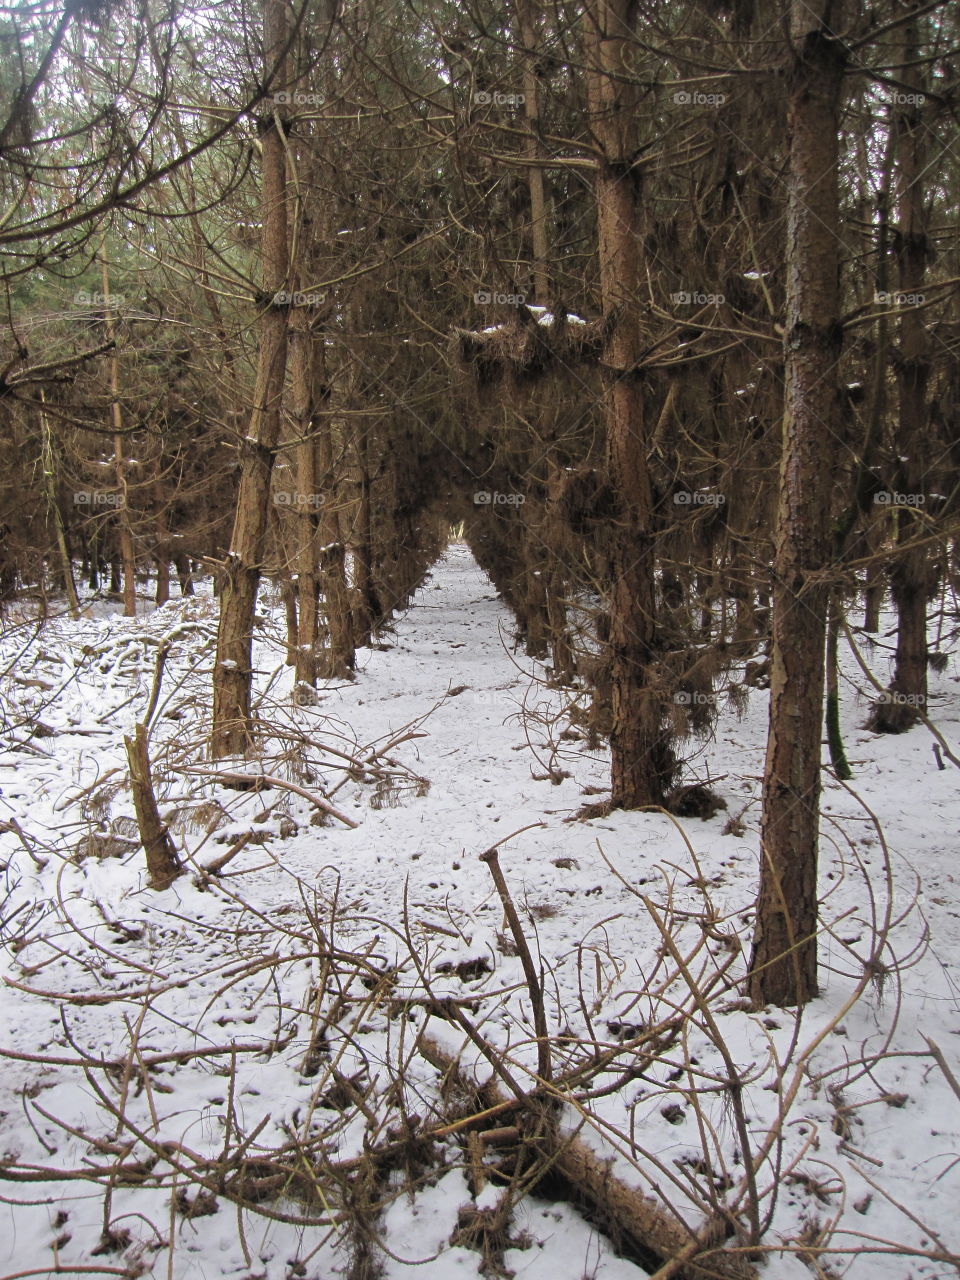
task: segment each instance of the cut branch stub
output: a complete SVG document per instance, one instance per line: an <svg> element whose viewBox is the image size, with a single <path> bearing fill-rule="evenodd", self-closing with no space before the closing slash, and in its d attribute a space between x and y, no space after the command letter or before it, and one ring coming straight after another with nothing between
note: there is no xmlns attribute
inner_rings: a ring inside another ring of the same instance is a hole
<svg viewBox="0 0 960 1280"><path fill-rule="evenodd" d="M160 816L153 788L145 725L136 724L134 737L124 736L130 775L130 782L140 838L145 851L150 885L153 889L161 890L167 888L183 871L175 846Z"/></svg>

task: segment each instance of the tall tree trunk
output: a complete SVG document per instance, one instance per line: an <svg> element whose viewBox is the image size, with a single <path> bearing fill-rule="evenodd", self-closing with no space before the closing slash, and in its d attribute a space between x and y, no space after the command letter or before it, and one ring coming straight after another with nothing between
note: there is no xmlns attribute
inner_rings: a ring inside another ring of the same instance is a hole
<svg viewBox="0 0 960 1280"><path fill-rule="evenodd" d="M880 732L903 732L916 722L918 710L926 710L928 649L927 642L927 607L936 587L936 566L926 545L912 546L925 533L917 516L925 501L924 480L928 450L927 396L930 368L928 336L920 313L907 307L900 318L899 351L894 364L899 398L896 440L897 496L906 496L907 505L896 506L896 551L890 572L891 591L898 618L894 675L887 694L878 702L869 725ZM928 219L924 198L928 182L926 166L928 128L921 105L898 106L896 122L897 143L898 233L896 240L899 291L909 299L922 293L929 250ZM914 64L918 42L916 22L905 24L902 77L923 101L923 75Z"/></svg>
<svg viewBox="0 0 960 1280"><path fill-rule="evenodd" d="M557 466L547 464L547 474L541 477L545 496L526 503L522 509L526 531L526 542L530 552L529 563L538 571L543 600L545 630L549 645L553 682L561 686L573 684L576 673L576 659L571 638L566 607L562 527L556 511L556 496L560 481Z"/></svg>
<svg viewBox="0 0 960 1280"><path fill-rule="evenodd" d="M285 611L287 640L285 664L296 669L298 660L299 640L300 633L299 629L298 610L299 597L297 585L284 568L281 579L281 594Z"/></svg>
<svg viewBox="0 0 960 1280"><path fill-rule="evenodd" d="M878 632L885 587L884 567L879 558L885 524L885 508L874 503L872 510L864 514L864 543L875 556L867 565L864 590L864 631L871 633ZM896 140L892 128L888 136L876 199L877 242L876 295L888 292L890 195ZM887 409L887 375L889 360L889 327L887 317L881 310L877 324L876 344L871 371L868 406L868 439L879 440ZM862 457L861 468L868 461Z"/></svg>
<svg viewBox="0 0 960 1280"><path fill-rule="evenodd" d="M191 570L190 560L188 556L182 553L174 554L173 560L177 575L181 596L185 597L194 595L194 589Z"/></svg>
<svg viewBox="0 0 960 1280"><path fill-rule="evenodd" d="M157 572L157 581L155 599L156 607L166 604L170 597L170 563L165 548L157 548L156 556Z"/></svg>
<svg viewBox="0 0 960 1280"><path fill-rule="evenodd" d="M613 806L627 808L661 804L676 769L663 719L665 696L657 674L657 620L652 486L648 458L650 432L645 412L643 378L636 368L642 351L639 297L642 281L640 254L643 237L640 168L633 165L637 89L628 54L632 47L633 0L594 0L584 17L592 130L602 153L596 179L601 296L606 335L601 361L608 470L619 508L609 559L609 643L612 695L611 770Z"/></svg>
<svg viewBox="0 0 960 1280"><path fill-rule="evenodd" d="M851 779L853 775L847 760L843 743L840 717L839 668L839 636L843 623L843 609L838 590L834 587L831 591L828 606L828 624L826 648L826 678L825 725L831 761L838 778L845 781Z"/></svg>
<svg viewBox="0 0 960 1280"><path fill-rule="evenodd" d="M524 53L523 66L523 103L526 134L524 145L527 158L531 161L527 173L530 207L530 239L534 302L544 306L550 306L550 292L548 266L548 242L547 205L544 170L536 164L539 151L540 114L536 68L537 38L535 18L535 7L531 0L517 0L517 16Z"/></svg>
<svg viewBox="0 0 960 1280"><path fill-rule="evenodd" d="M524 638L526 655L538 660L546 660L549 653L548 639L550 634L550 626L546 588L547 563L549 555L544 545L539 527L542 523L539 512L533 509L539 506L539 498L529 501L519 514L522 531L520 536L524 566L523 581L524 594L523 607Z"/></svg>
<svg viewBox="0 0 960 1280"><path fill-rule="evenodd" d="M817 578L828 562L832 443L839 432L841 406L837 368L840 351L838 136L845 53L831 29L804 0L794 0L791 13L792 63L789 74L789 133L785 355L785 403L773 601L770 712L761 827L762 868L748 990L755 1004L803 1005L817 993L817 868L827 589ZM826 4L834 28L842 24L841 5Z"/></svg>
<svg viewBox="0 0 960 1280"><path fill-rule="evenodd" d="M89 544L89 568L88 587L92 590L99 590L101 572L103 567L100 555L100 541L98 533L94 532L91 536Z"/></svg>
<svg viewBox="0 0 960 1280"><path fill-rule="evenodd" d="M312 692L318 679L318 653L321 635L319 602L321 542L320 488L317 428L317 398L323 391L318 382L318 352L322 361L324 333L314 329L314 307L298 304L292 312L289 331L290 357L289 414L295 440L292 455L294 482L294 546L292 558L295 568L296 597L294 615L297 628L294 647L295 700L307 702L315 700ZM314 272L319 238L330 232L322 209L318 218L312 209L307 217L303 208L306 191L318 183L317 164L303 134L292 140L299 181L296 188L296 220L298 252L292 270L292 288L299 291Z"/></svg>
<svg viewBox="0 0 960 1280"><path fill-rule="evenodd" d="M160 507L156 520L157 530L157 541L154 554L154 558L157 566L157 579L155 601L157 607L168 602L170 594L170 557L169 536L163 504L163 495L161 491L157 496Z"/></svg>
<svg viewBox="0 0 960 1280"><path fill-rule="evenodd" d="M355 667L354 631L346 569L346 553L339 506L342 487L341 468L335 453L333 418L329 412L331 390L327 374L325 345L322 340L314 344L314 431L316 435L316 461L319 472L319 490L323 498L320 513L320 554L319 567L325 637L325 646L317 655L317 676L326 679L349 679Z"/></svg>
<svg viewBox="0 0 960 1280"><path fill-rule="evenodd" d="M551 652L554 682L562 686L573 685L577 672L576 657L571 639L564 595L564 583L562 573L550 567L547 572L547 578L545 587L549 628L551 640Z"/></svg>
<svg viewBox="0 0 960 1280"><path fill-rule="evenodd" d="M295 668L296 685L315 687L318 675L318 647L320 636L319 591L319 565L321 554L319 511L315 504L320 498L316 460L316 441L308 438L299 444L295 453L297 484L300 493L310 496L297 511L297 579L298 635Z"/></svg>
<svg viewBox="0 0 960 1280"><path fill-rule="evenodd" d="M114 451L119 504L117 514L120 556L123 568L123 595L125 616L136 617L136 569L130 518L124 449L123 425L119 387L119 353L115 346L110 361L110 384L112 424L114 429ZM103 292L107 299L106 310L106 330L109 339L115 340L115 328L109 304L110 285L107 265L104 260L101 264Z"/></svg>
<svg viewBox="0 0 960 1280"><path fill-rule="evenodd" d="M879 630L880 622L880 615L884 592L884 580L882 566L878 560L873 560L867 567L866 578L864 590L864 605L863 630L868 633L875 633Z"/></svg>
<svg viewBox="0 0 960 1280"><path fill-rule="evenodd" d="M297 307L292 317L290 332L290 412L297 440L293 452L295 500L293 509L295 533L296 607L297 632L294 659L296 690L315 688L317 680L317 649L319 634L319 588L320 528L317 442L312 433L315 403L313 347L315 342L307 307Z"/></svg>
<svg viewBox="0 0 960 1280"><path fill-rule="evenodd" d="M714 573L712 567L698 572L696 578L696 591L699 610L699 618L697 632L700 642L709 644L712 638L713 626L713 614L710 606L713 595Z"/></svg>
<svg viewBox="0 0 960 1280"><path fill-rule="evenodd" d="M357 440L359 479L359 495L353 548L354 582L358 602L354 620L354 643L358 648L370 644L372 633L382 620L382 607L374 576L373 547L371 451L369 437L369 427L361 423Z"/></svg>
<svg viewBox="0 0 960 1280"><path fill-rule="evenodd" d="M298 608L297 587L295 579L296 543L297 533L296 526L291 533L287 523L281 516L282 505L274 501L270 504L269 531L276 563L271 566L271 577L275 576L285 616L286 638L285 665L295 667L298 642Z"/></svg>
<svg viewBox="0 0 960 1280"><path fill-rule="evenodd" d="M40 414L42 449L42 465L48 514L53 523L57 550L70 614L74 619L79 617L79 603L62 515L57 498L57 490L52 440L48 418L43 407L45 398L42 386L40 392L41 409Z"/></svg>
<svg viewBox="0 0 960 1280"><path fill-rule="evenodd" d="M288 244L284 107L275 104L272 118L265 123L262 136L262 220L261 247L265 301L260 326L260 346L249 433L242 443L241 476L234 524L221 593L217 652L213 678L213 722L210 751L214 758L245 752L254 740L251 710L253 622L269 519L271 477L280 427L281 401L286 367L288 307L277 303L276 295L285 289L288 273ZM287 10L283 0L264 0L264 57L268 73L277 67L272 86L279 91L286 83L286 67L277 63L287 43Z"/></svg>

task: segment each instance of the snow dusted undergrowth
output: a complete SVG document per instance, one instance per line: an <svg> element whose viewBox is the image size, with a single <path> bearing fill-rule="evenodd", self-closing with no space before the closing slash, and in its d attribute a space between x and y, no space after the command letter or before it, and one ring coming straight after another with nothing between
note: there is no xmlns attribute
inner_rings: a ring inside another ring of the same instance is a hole
<svg viewBox="0 0 960 1280"><path fill-rule="evenodd" d="M301 1278L479 1276L485 1263L468 1210L494 1211L507 1184L492 1140L478 1156L456 1125L459 1088L418 1049L418 1035L454 1055L481 1084L495 1073L475 1042L494 1045L524 1090L538 1067L528 987L483 852L494 845L542 978L563 1126L612 1163L615 1174L699 1226L711 1211L735 1205L740 1227L761 1226L768 1276L839 1275L884 1280L955 1275L960 1244L960 1100L927 1041L960 1076L960 914L955 856L960 810L957 769L937 770L926 728L892 739L865 733L864 675L844 654L844 733L855 780L845 787L824 776L822 996L802 1013L747 1011L738 991L751 931L767 694L753 689L742 719L725 706L711 741L688 740L687 780L710 773L729 808L706 821L632 812L568 822L606 787L607 763L559 713L572 695L534 682L507 644L510 617L464 547L454 544L382 647L362 653L357 682L321 691L317 706L294 706L280 638L281 610L267 607L255 654L267 734L262 762L210 763L202 750L217 615L208 595L175 602L130 621L111 613L33 630L8 621L0 653L0 704L7 723L0 760L0 849L5 875L0 1102L0 1274ZM628 1280L647 1271L547 1184L509 1205L507 1228L485 1261L526 1280ZM123 735L145 714L163 641L167 652L150 739L158 797L189 871L161 894L148 889L126 781ZM329 800L354 829L284 787L239 791L202 770L264 771ZM956 665L932 678L931 717L951 743L960 739ZM370 1176L366 1150L389 1147L399 1153ZM218 875L198 874L246 837ZM885 683L885 650L863 651Z"/></svg>

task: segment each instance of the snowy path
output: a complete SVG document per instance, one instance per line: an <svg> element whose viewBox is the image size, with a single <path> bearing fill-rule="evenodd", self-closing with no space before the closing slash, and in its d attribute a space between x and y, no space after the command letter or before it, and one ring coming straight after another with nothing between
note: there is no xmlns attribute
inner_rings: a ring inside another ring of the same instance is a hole
<svg viewBox="0 0 960 1280"><path fill-rule="evenodd" d="M38 712L48 729L25 750L0 751L0 849L10 861L5 917L34 903L29 935L2 962L12 985L0 990L5 1049L72 1060L79 1051L124 1061L139 1016L141 1049L157 1055L193 1047L283 1045L237 1056L237 1119L227 1121L223 1055L151 1069L152 1087L128 1102L144 1132L215 1154L234 1122L278 1147L315 1107L316 1079L302 1073L317 962L308 945L315 911L337 945L367 949L410 993L417 988L405 927L438 994L496 999L484 1015L483 1032L502 1048L530 1036L520 963L500 936L501 907L479 853L520 828L542 823L505 844L500 861L545 970L550 1027L616 1044L624 1026L655 1022L667 1008L649 993L662 942L635 890L649 895L684 947L696 945L708 893L723 956L748 939L757 863L757 801L767 696L754 690L742 720L724 708L713 741L686 743L693 774L709 767L730 807L705 823L623 812L582 824L564 822L606 783L606 760L551 729L566 776L555 785L544 776L546 729L562 698L528 679L529 660L509 652L510 617L464 547L453 545L381 648L362 653L357 682L324 691L316 708L290 707L291 678L274 639L261 639L256 663L275 720L306 731L318 758L326 740L381 746L410 725L421 734L389 753L430 785L380 791L368 780L347 781L334 800L359 826L310 825L311 807L297 797L205 787L210 810L229 818L207 837L199 820L174 827L179 841L207 863L244 830L259 834L206 892L184 877L159 896L142 887L142 852L121 845L122 858L68 858L101 817L120 832L129 818L122 739L147 701L156 645L143 637L179 634L167 680L182 680L183 708L157 720L154 758L186 757L207 682L215 617L210 600L178 601L142 618L65 621L27 647L4 690L9 708ZM956 770L937 771L925 729L889 740L859 730L866 708L852 693L863 678L846 655L843 720L856 791L882 821L896 884L886 966L910 956L910 967L873 985L814 1051L787 1128L780 1182L765 1165L760 1184L778 1198L770 1242L805 1235L838 1214L842 1230L907 1242L915 1249L959 1248L954 1212L960 1185L960 1104L925 1051L929 1034L958 1071L960 1006L952 959L960 950L955 848L960 812ZM243 1241L230 1203L206 1218L171 1214L169 1188L115 1187L111 1212L119 1244L112 1255L95 1254L102 1227L102 1188L78 1182L5 1185L9 1198L35 1202L1 1209L0 1277L52 1265L55 1250L63 1265L142 1265L152 1277L311 1280L349 1273L347 1253L317 1227L302 1229L247 1216ZM593 1103L589 1137L627 1180L665 1183L675 1205L700 1186L701 1130L688 1093L690 1068L723 1074L723 1059L703 1028L690 1027L672 1055ZM823 995L803 1015L801 1045L831 1025L863 969L875 924L885 913L882 846L862 805L831 782L825 789ZM0 1082L5 1157L22 1165L75 1170L104 1157L82 1135L113 1139L113 1125L83 1073L69 1066L7 1061ZM454 1143L435 1183L386 1207L377 1228L403 1262L383 1256L385 1277L435 1276L478 1276L480 1254L450 1241L469 1192ZM532 1199L517 1209L504 1261L524 1280L629 1280L642 1274L569 1208ZM796 1029L791 1014L748 1015L731 987L714 1014L738 1068L757 1077L743 1092L752 1142L758 1148L779 1107L769 1050L787 1054ZM404 1025L374 1006L337 1040L341 1072L385 1080ZM832 1264L855 1280L931 1280L947 1273L937 1259L839 1255ZM702 1102L717 1135L709 1160L737 1182L743 1162L722 1094ZM960 738L956 664L935 680L931 714L952 742ZM337 1159L363 1151L364 1116L323 1111ZM436 1072L415 1062L406 1083L421 1114L439 1106ZM180 812L198 781L160 771L164 813ZM778 1280L810 1273L793 1257L773 1257L767 1273ZM888 1034L893 1055L867 1071L842 1065L882 1048ZM67 993L65 1031L58 1004L21 989ZM893 1206L875 1183L931 1226L926 1232ZM530 1069L530 1046L515 1049L518 1070ZM463 982L450 968L483 961ZM9 658L23 642L8 635L0 654ZM915 906L914 866L925 885ZM871 903L858 859L871 871Z"/></svg>

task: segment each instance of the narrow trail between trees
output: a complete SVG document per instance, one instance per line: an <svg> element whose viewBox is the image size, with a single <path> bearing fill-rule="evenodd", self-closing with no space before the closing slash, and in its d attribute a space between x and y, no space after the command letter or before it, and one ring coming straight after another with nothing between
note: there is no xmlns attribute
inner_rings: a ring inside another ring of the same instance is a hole
<svg viewBox="0 0 960 1280"><path fill-rule="evenodd" d="M797 1027L791 1012L751 1013L739 995L757 882L757 818L768 695L752 689L745 709L722 705L714 738L686 740L687 776L715 778L728 807L705 821L629 811L569 822L609 781L606 751L590 752L565 709L575 694L547 687L541 669L513 649L511 617L466 547L455 542L434 566L406 613L360 656L356 681L321 688L316 706L294 706L280 601L265 589L254 652L264 737L261 754L231 766L327 792L352 829L281 786L241 791L210 778L204 742L217 604L205 592L125 620L102 602L78 622L58 618L28 644L13 630L0 643L5 713L17 728L0 751L0 851L5 865L0 1108L3 1132L0 1278L40 1267L115 1267L113 1274L187 1280L356 1280L364 1256L385 1280L514 1273L525 1280L638 1280L645 1272L571 1205L535 1194L501 1205L508 1178L455 1134L376 1175L364 1161L419 1128L444 1128L459 1108L506 1086L449 1012L453 1001L523 1089L533 1088L538 1068L529 985L482 851L504 840L499 860L538 973L555 1074L587 1070L590 1081L559 1108L559 1123L630 1187L697 1229L743 1192L745 1132L762 1204L776 1207L764 1242L776 1280L809 1275L795 1254L835 1215L834 1249L861 1248L864 1235L906 1242L915 1280L939 1280L954 1230L960 1102L927 1047L928 1035L954 1063L960 1004L949 958L960 944L951 847L960 813L954 772L935 770L925 729L891 740L864 731L855 660L844 653L844 728L858 793L881 818L887 850L856 795L827 778L822 867L824 987ZM150 744L159 805L187 871L160 893L148 888L126 778L123 738L145 711L161 643L170 649ZM861 1253L848 1273L852 1280L903 1280L904 1256ZM954 676L946 671L933 686L936 720L953 741L957 734ZM730 1064L742 1082L743 1129L731 1122ZM651 1058L639 1045L659 1026L674 1028ZM218 876L201 871L245 839ZM329 1229L330 1199L344 1210ZM797 1076L789 1106L779 1090ZM683 974L671 952L693 959Z"/></svg>

